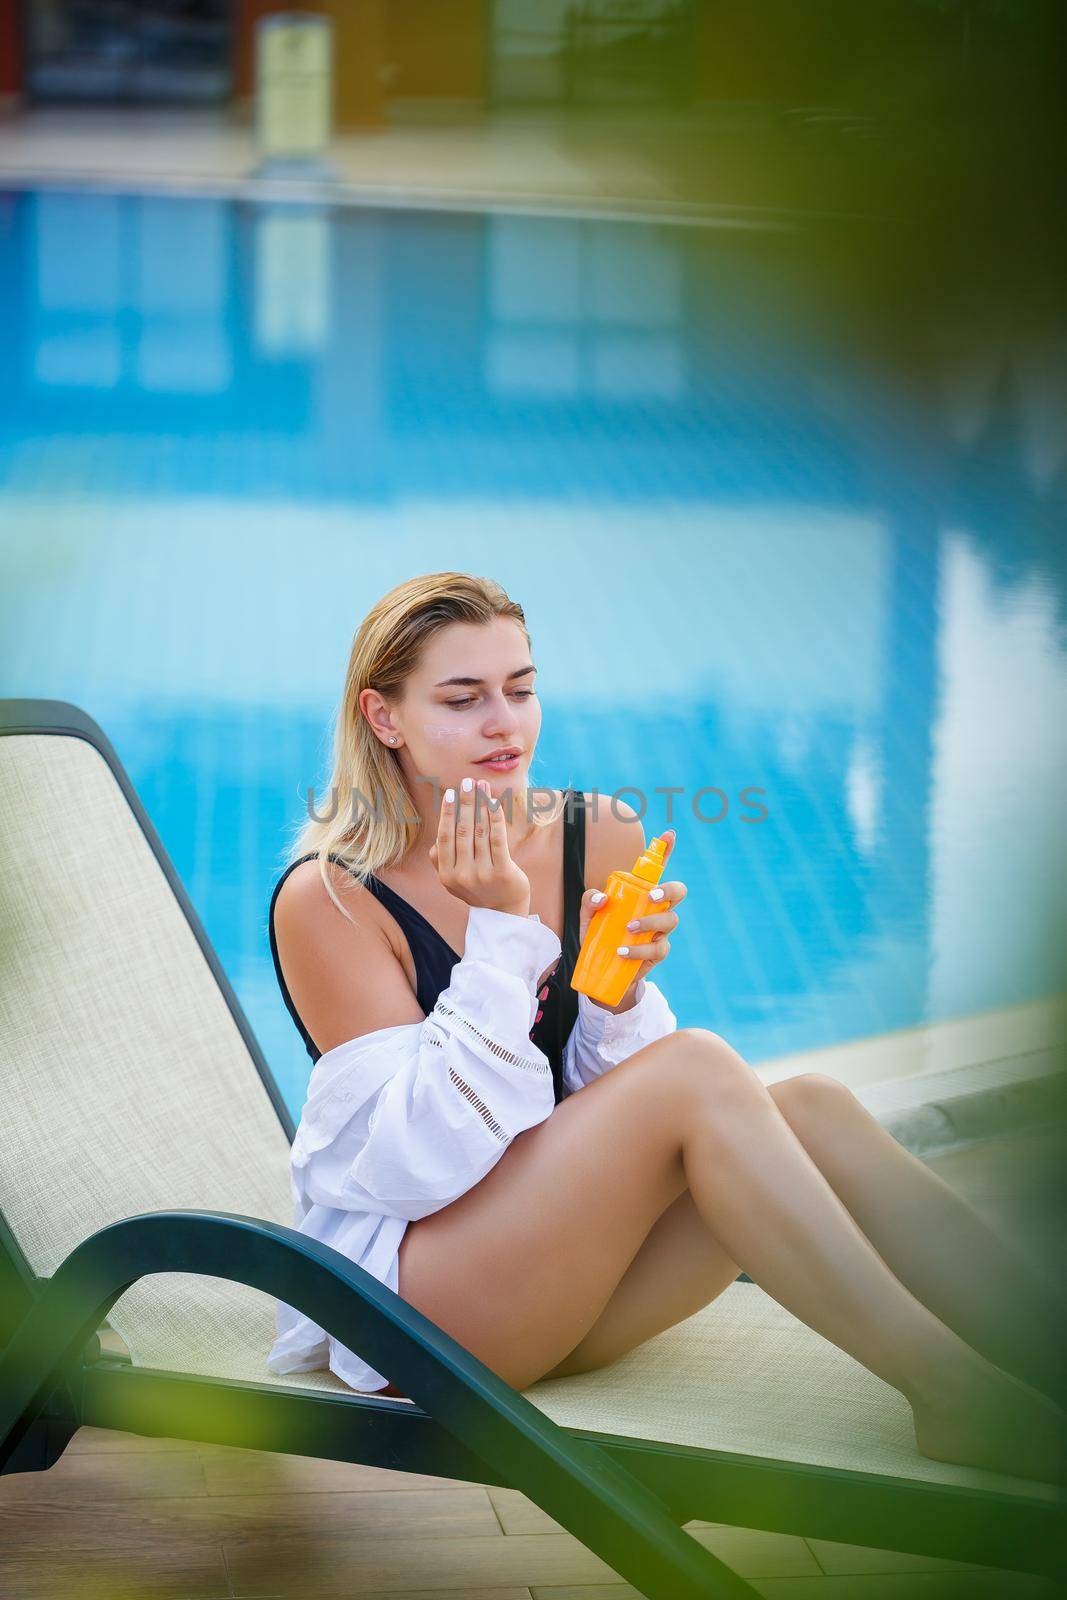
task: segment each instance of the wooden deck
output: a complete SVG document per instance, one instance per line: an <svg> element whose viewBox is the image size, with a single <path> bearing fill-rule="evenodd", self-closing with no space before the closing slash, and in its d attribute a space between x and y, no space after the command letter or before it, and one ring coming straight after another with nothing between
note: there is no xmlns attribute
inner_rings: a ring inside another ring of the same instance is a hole
<svg viewBox="0 0 1067 1600"><path fill-rule="evenodd" d="M520 1492L355 1465L84 1428L61 1459L49 1472L0 1478L0 1600L277 1600L353 1596L372 1600L629 1600L636 1592ZM1051 1586L1031 1576L703 1522L690 1522L691 1533L773 1600L1051 1600ZM1020 1161L1016 1150L979 1146L933 1163L980 1208L997 1214L1003 1226L1025 1227L1031 1243L1049 1217L1032 1210L1034 1162Z"/></svg>

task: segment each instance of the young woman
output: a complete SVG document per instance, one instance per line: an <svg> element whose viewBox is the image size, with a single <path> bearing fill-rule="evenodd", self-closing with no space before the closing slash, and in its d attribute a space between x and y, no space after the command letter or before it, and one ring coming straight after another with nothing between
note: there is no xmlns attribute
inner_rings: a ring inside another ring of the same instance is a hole
<svg viewBox="0 0 1067 1600"><path fill-rule="evenodd" d="M602 1007L568 986L575 958L610 871L631 867L646 838L631 808L528 785L542 719L523 610L492 580L446 571L410 579L386 595L362 622L353 644L336 730L330 809L304 826L271 901L271 945L282 993L315 1063L291 1156L295 1224L358 1261L520 1390L540 1379L598 1368L699 1310L746 1271L770 1296L908 1397L920 1450L932 1457L1054 1480L1062 1438L1059 1333L1053 1296L942 1180L895 1142L839 1081L809 1073L768 1088L726 1040L706 1028L681 1028L650 974L666 959L687 891L681 880L663 881L660 906L632 928L633 983L617 1007ZM328 1366L354 1388L400 1395L386 1377L281 1301L269 1367L279 1373Z"/></svg>

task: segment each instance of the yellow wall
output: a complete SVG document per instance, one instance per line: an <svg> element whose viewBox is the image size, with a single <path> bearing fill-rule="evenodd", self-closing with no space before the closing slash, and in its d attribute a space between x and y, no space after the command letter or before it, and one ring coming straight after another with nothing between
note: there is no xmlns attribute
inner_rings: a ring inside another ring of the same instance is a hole
<svg viewBox="0 0 1067 1600"><path fill-rule="evenodd" d="M486 0L390 0L388 7L388 43L390 63L396 68L389 92L401 96L416 96L481 99L485 94Z"/></svg>

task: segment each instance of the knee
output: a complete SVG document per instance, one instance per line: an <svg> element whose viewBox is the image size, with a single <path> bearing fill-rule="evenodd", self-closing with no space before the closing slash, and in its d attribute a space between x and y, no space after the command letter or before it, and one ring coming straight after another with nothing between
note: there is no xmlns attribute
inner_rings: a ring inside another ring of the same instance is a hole
<svg viewBox="0 0 1067 1600"><path fill-rule="evenodd" d="M741 1094L750 1094L754 1089L762 1091L762 1084L753 1068L724 1038L710 1030L698 1027L687 1027L676 1031L674 1058L686 1087L695 1087L700 1094L710 1092L721 1107L725 1097L735 1091Z"/></svg>
<svg viewBox="0 0 1067 1600"><path fill-rule="evenodd" d="M846 1084L830 1075L821 1073L803 1073L769 1086L769 1092L784 1115L816 1118L823 1122L847 1116L860 1109L860 1103Z"/></svg>
<svg viewBox="0 0 1067 1600"><path fill-rule="evenodd" d="M747 1067L746 1062L723 1037L708 1029L700 1027L686 1027L677 1030L673 1037L682 1048L687 1058L700 1064L705 1071L731 1060Z"/></svg>

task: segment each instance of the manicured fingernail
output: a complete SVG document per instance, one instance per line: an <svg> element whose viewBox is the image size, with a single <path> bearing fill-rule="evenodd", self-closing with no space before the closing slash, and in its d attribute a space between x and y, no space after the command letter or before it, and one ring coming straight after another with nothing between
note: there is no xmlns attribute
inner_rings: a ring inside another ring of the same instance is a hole
<svg viewBox="0 0 1067 1600"><path fill-rule="evenodd" d="M639 926L639 922L635 920L627 922L626 926L629 931L636 931Z"/></svg>
<svg viewBox="0 0 1067 1600"><path fill-rule="evenodd" d="M658 887L649 892L649 899L657 901L663 898L665 893L664 888Z"/></svg>
<svg viewBox="0 0 1067 1600"><path fill-rule="evenodd" d="M462 779L461 786L463 792L468 793L473 789L473 780L470 776L466 776Z"/></svg>
<svg viewBox="0 0 1067 1600"><path fill-rule="evenodd" d="M591 897L592 904L598 905L606 899L606 895L601 891L594 891Z"/></svg>
<svg viewBox="0 0 1067 1600"><path fill-rule="evenodd" d="M621 946L617 948L617 953L623 956L628 956L629 952L629 946Z"/></svg>
<svg viewBox="0 0 1067 1600"><path fill-rule="evenodd" d="M453 788L450 787L446 789L444 796L445 803L452 804L455 799L455 792Z"/></svg>

